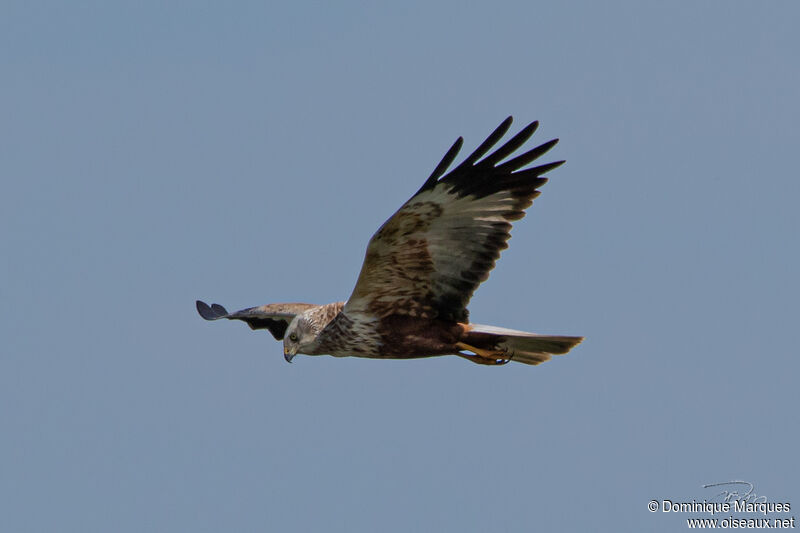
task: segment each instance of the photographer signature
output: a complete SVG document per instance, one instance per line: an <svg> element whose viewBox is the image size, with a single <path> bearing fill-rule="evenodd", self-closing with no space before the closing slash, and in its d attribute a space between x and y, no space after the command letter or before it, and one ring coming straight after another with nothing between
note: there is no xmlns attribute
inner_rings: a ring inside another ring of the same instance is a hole
<svg viewBox="0 0 800 533"><path fill-rule="evenodd" d="M756 503L761 502L767 503L767 496L759 496L754 493L754 486L752 483L740 480L731 480L733 481L705 484L702 488L723 487L727 487L713 497L722 497L722 501L726 503L737 501ZM744 490L743 494L739 490Z"/></svg>

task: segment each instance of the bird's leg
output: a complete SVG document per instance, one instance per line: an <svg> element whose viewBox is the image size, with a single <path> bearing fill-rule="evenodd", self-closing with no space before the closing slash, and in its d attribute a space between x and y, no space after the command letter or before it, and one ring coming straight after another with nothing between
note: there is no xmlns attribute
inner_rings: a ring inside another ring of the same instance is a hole
<svg viewBox="0 0 800 533"><path fill-rule="evenodd" d="M459 349L471 352L476 355L471 355L466 353L460 352L456 354L477 364L490 365L503 365L508 363L512 358L497 359L497 351L493 350L487 350L478 348L461 342L455 344Z"/></svg>
<svg viewBox="0 0 800 533"><path fill-rule="evenodd" d="M485 358L480 356L463 353L455 354L470 361L477 364L493 366L501 366L507 364L510 360L499 359L491 358Z"/></svg>

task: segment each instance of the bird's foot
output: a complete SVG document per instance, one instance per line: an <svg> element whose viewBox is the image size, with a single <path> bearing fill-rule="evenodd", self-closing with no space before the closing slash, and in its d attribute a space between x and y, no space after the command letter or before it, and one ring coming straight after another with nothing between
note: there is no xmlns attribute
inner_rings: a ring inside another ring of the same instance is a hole
<svg viewBox="0 0 800 533"><path fill-rule="evenodd" d="M482 349L463 343L457 343L456 346L462 351L455 354L477 364L496 366L506 365L513 357L513 353L511 357L506 357L506 351L488 350ZM501 353L504 357L497 358Z"/></svg>

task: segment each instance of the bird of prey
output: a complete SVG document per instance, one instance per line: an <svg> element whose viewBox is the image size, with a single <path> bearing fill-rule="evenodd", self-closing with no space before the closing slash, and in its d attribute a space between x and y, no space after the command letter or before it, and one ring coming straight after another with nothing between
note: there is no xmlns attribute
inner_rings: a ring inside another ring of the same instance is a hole
<svg viewBox="0 0 800 533"><path fill-rule="evenodd" d="M229 319L243 320L253 329L268 329L275 339L283 341L284 357L289 363L296 354L344 356L390 359L405 359L447 355L456 355L478 364L498 365L513 361L535 365L565 353L582 341L582 337L545 335L470 323L467 305L478 285L487 278L510 237L511 222L521 219L548 179L541 176L564 163L560 161L524 168L556 145L556 138L507 160L532 136L539 122L531 123L490 154L486 155L510 129L512 116L503 121L476 150L447 174L464 141L459 137L419 190L379 228L369 241L360 274L349 300L322 305L302 303L281 303L252 307L229 314L223 306L196 301L197 312L206 320Z"/></svg>

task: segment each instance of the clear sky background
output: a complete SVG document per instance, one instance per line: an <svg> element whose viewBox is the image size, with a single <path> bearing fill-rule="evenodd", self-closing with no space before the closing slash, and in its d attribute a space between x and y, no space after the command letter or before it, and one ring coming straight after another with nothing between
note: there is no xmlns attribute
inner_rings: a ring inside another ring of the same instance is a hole
<svg viewBox="0 0 800 533"><path fill-rule="evenodd" d="M796 2L654 2L382 3L4 2L0 6L0 336L0 532L336 531L682 531L688 514L648 513L650 499L704 500L717 494L701 485L742 478L772 502L790 502L800 516L797 340L800 261L797 164L800 115L800 10ZM473 321L525 330L587 336L578 350L541 366L481 367L455 357L406 361L298 357L287 366L277 341L238 323L205 323L194 310L195 298L236 308L282 301L331 302L350 295L370 234L417 189L458 135L470 151L509 113L517 119L512 131L537 118L542 124L533 141L562 139L547 158L565 160L523 221L516 223L510 248L470 304Z"/></svg>

